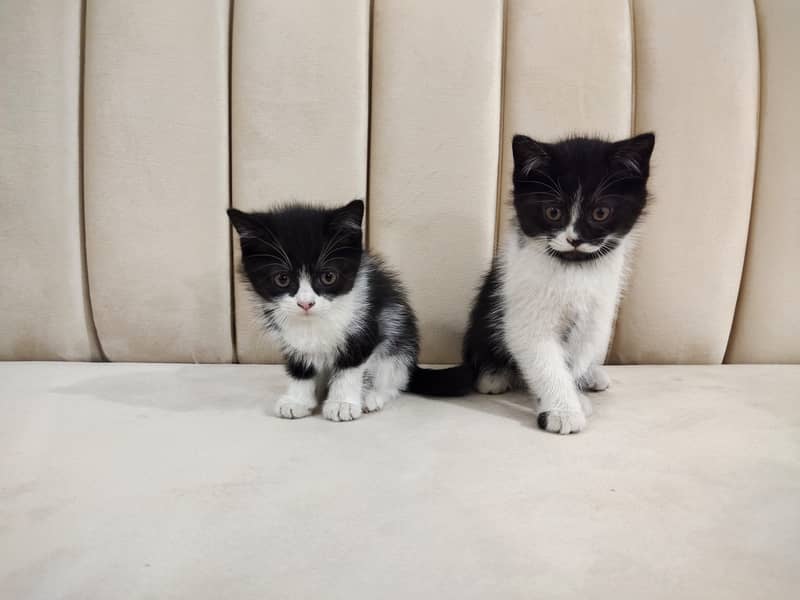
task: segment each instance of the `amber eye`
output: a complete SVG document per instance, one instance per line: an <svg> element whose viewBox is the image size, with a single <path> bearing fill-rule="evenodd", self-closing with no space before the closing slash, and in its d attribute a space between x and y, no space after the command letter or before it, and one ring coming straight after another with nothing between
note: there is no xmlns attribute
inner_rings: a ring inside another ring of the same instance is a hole
<svg viewBox="0 0 800 600"><path fill-rule="evenodd" d="M337 273L331 270L327 270L322 272L320 279L323 284L327 286L333 285L337 281L338 277Z"/></svg>
<svg viewBox="0 0 800 600"><path fill-rule="evenodd" d="M279 272L273 276L273 281L277 287L281 288L285 288L289 286L290 282L290 275L286 272Z"/></svg>
<svg viewBox="0 0 800 600"><path fill-rule="evenodd" d="M544 213L545 216L549 221L556 222L560 221L562 214L561 209L552 206L545 208Z"/></svg>
<svg viewBox="0 0 800 600"><path fill-rule="evenodd" d="M611 208L605 207L595 207L592 213L593 220L597 222L601 222L605 221L610 217L612 212Z"/></svg>

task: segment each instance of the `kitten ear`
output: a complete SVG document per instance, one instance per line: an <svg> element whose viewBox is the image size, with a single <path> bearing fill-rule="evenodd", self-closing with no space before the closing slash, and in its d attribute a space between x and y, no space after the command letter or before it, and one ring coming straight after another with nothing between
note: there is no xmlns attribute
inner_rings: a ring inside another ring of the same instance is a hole
<svg viewBox="0 0 800 600"><path fill-rule="evenodd" d="M258 230L259 226L250 214L244 212L230 207L227 212L231 225L235 228L241 237L244 238L251 236Z"/></svg>
<svg viewBox="0 0 800 600"><path fill-rule="evenodd" d="M352 201L345 206L334 211L332 223L335 227L343 229L361 230L361 224L363 219L365 207L364 202L360 198Z"/></svg>
<svg viewBox="0 0 800 600"><path fill-rule="evenodd" d="M547 164L550 160L547 144L542 143L524 135L518 134L513 136L512 147L514 162L514 175L526 176Z"/></svg>
<svg viewBox="0 0 800 600"><path fill-rule="evenodd" d="M649 173L649 162L654 148L655 140L655 135L652 133L644 133L631 138L614 143L612 153L612 162L616 165L620 166L634 173L643 177L647 177Z"/></svg>

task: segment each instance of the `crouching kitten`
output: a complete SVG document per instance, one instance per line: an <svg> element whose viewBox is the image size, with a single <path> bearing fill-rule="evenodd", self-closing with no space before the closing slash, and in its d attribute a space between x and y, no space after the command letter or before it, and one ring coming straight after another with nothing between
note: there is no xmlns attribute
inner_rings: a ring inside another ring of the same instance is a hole
<svg viewBox="0 0 800 600"><path fill-rule="evenodd" d="M554 144L541 143L520 135L513 137L514 174L513 179L514 224L482 286L473 308L464 343L464 359L476 388L483 393L501 393L520 383L539 397L538 426L548 431L564 434L582 431L592 406L580 391L598 391L607 388L610 380L602 368L623 283L626 260L632 245L630 234L646 206L649 163L655 140L651 133L614 143L588 138L573 138Z"/></svg>
<svg viewBox="0 0 800 600"><path fill-rule="evenodd" d="M325 209L301 205L293 205L269 212L246 213L230 208L228 215L240 238L243 272L253 291L266 328L280 344L290 379L288 390L276 403L275 412L281 417L293 419L310 415L317 405L317 389L328 389L322 409L323 416L334 421L349 421L359 418L363 412L377 411L408 387L411 375L424 376L425 370L416 367L419 344L416 320L400 280L378 259L362 249L363 201L356 200L341 208Z"/></svg>

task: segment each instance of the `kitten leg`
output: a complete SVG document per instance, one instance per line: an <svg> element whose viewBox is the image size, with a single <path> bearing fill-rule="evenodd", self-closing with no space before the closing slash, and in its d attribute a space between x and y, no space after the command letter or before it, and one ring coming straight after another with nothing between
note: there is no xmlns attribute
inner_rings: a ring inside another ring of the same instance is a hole
<svg viewBox="0 0 800 600"><path fill-rule="evenodd" d="M604 362L610 340L615 308L615 302L608 300L590 310L580 319L576 322L567 339L567 351L569 356L572 374L579 388L583 390L594 391L602 391L608 388L610 384L610 379L600 365Z"/></svg>
<svg viewBox="0 0 800 600"><path fill-rule="evenodd" d="M364 408L366 412L375 412L381 410L387 402L395 399L408 383L409 377L409 362L405 356L377 356L369 367L371 378L371 384L367 389L364 396Z"/></svg>
<svg viewBox="0 0 800 600"><path fill-rule="evenodd" d="M554 433L567 434L581 431L586 425L586 417L582 408L578 391L571 373L567 365L564 349L557 338L546 337L531 341L527 348L518 353L520 357L518 366L527 385L539 398L539 413L537 421L540 428Z"/></svg>
<svg viewBox="0 0 800 600"><path fill-rule="evenodd" d="M482 371L478 377L475 386L478 392L482 394L502 394L508 391L512 386L512 378L509 369L498 369L496 370L490 370Z"/></svg>
<svg viewBox="0 0 800 600"><path fill-rule="evenodd" d="M363 363L357 367L337 370L332 374L327 397L322 410L324 417L332 421L349 421L357 419L362 416L362 399L364 384L363 380L365 368Z"/></svg>
<svg viewBox="0 0 800 600"><path fill-rule="evenodd" d="M291 379L289 387L282 397L276 402L275 409L276 415L283 418L293 419L305 417L311 414L317 405L315 382L314 377L316 373L313 367L288 359L286 367Z"/></svg>

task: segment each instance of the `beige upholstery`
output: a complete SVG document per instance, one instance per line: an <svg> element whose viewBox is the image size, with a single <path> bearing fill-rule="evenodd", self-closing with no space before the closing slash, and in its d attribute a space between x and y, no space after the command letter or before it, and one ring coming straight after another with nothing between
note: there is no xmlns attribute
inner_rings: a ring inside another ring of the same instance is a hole
<svg viewBox="0 0 800 600"><path fill-rule="evenodd" d="M732 337L726 358L726 362L800 362L800 230L800 168L797 149L800 138L800 67L798 59L797 37L800 20L800 3L789 0L759 0L757 4L761 52L761 69L762 85L757 176L746 263Z"/></svg>
<svg viewBox="0 0 800 600"><path fill-rule="evenodd" d="M82 252L80 181L80 120L79 83L81 36L81 1L65 0L55 3L44 0L0 2L0 359L90 360L98 357L85 285Z"/></svg>
<svg viewBox="0 0 800 600"><path fill-rule="evenodd" d="M600 396L590 428L580 435L560 438L534 430L531 402L517 395L436 401L408 396L357 423L335 424L316 417L292 422L264 416L264 402L284 388L281 367L226 365L52 365L0 363L0 598L19 600L63 598L222 598L481 599L584 598L599 599L792 599L800 587L800 406L797 401L800 373L797 366L613 367L611 391Z"/></svg>
<svg viewBox="0 0 800 600"><path fill-rule="evenodd" d="M636 131L657 131L651 191L655 197L641 231L639 253L634 264L629 289L620 311L613 353L614 360L623 363L721 363L733 320L747 238L756 146L758 99L758 44L754 10L751 0L717 0L704 2L706 9L698 12L696 0L639 0L635 1L636 54Z"/></svg>
<svg viewBox="0 0 800 600"><path fill-rule="evenodd" d="M293 199L332 205L368 194L366 238L370 248L384 255L406 281L421 322L423 361L456 362L471 296L510 217L510 137L519 131L547 141L571 132L621 137L652 128L657 134L652 180L653 203L642 228L610 358L617 363L709 363L730 362L800 362L798 243L797 152L797 2L716 0L492 0L481 2L394 0L208 1L90 2L49 3L8 0L1 7L0 36L3 51L0 129L0 277L0 358L98 359L102 349L111 361L277 362L281 358L260 329L252 301L236 276L237 243L224 215L225 207L268 208ZM756 158L759 172L753 200Z"/></svg>
<svg viewBox="0 0 800 600"><path fill-rule="evenodd" d="M292 0L236 0L234 12L232 51L232 143L233 205L244 210L267 209L292 200L331 205L343 204L352 199L365 197L367 181L367 151L369 52L369 0ZM278 361L279 355L262 331L245 287L237 277L235 282L236 326L238 357L241 362ZM238 262L238 240L234 240L236 248L235 258Z"/></svg>
<svg viewBox="0 0 800 600"><path fill-rule="evenodd" d="M233 356L231 326L229 237L224 212L229 203L228 158L228 48L229 6L224 0L199 3L189 0L162 0L88 2L86 20L86 70L84 104L84 163L87 253L92 306L102 348L110 360L145 361L230 362Z"/></svg>
<svg viewBox="0 0 800 600"><path fill-rule="evenodd" d="M565 3L560 0L548 0L533 2L526 0L509 0L508 7L503 132L503 167L500 180L502 217L500 230L504 232L514 211L510 203L513 163L510 143L514 134L523 133L544 141L551 141L572 133L593 134L619 139L630 136L633 110L633 54L629 0L581 0ZM533 46L543 51L530 51Z"/></svg>
<svg viewBox="0 0 800 600"><path fill-rule="evenodd" d="M457 362L460 358L461 341L470 305L467 301L491 259L494 244L500 112L502 30L503 20L502 2L462 2L458 0L377 0L374 7L369 222L368 235L371 248L383 254L399 271L407 285L421 326L421 359L430 362Z"/></svg>

